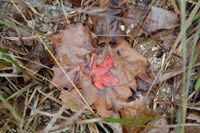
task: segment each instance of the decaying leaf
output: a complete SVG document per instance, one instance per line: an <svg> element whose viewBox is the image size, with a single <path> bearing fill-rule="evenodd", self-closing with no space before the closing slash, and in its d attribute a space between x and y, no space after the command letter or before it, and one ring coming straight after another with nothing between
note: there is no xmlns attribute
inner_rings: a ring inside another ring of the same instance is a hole
<svg viewBox="0 0 200 133"><path fill-rule="evenodd" d="M143 24L143 20L145 19L145 13L149 11L144 9L146 8L139 6L130 6L126 11L123 16L125 19L124 26L125 24L126 30L126 34L130 34L133 37L139 36L142 33L140 28L141 28Z"/></svg>
<svg viewBox="0 0 200 133"><path fill-rule="evenodd" d="M158 30L165 29L170 29L175 27L179 24L177 23L178 19L176 18L178 18L176 14L164 9L153 6L152 5L151 10L146 19L144 23L144 24L143 28L146 32L151 33Z"/></svg>
<svg viewBox="0 0 200 133"><path fill-rule="evenodd" d="M124 118L153 118L155 116L155 112L150 109L143 104L144 100L143 102L144 99L141 97L139 100L133 101L129 103L120 103L123 109L121 111L121 117ZM137 133L143 130L144 129L139 127L135 127L132 125L124 125L124 132L127 133ZM138 124L145 125L148 121L149 120L145 120L141 121L134 123L132 124Z"/></svg>
<svg viewBox="0 0 200 133"><path fill-rule="evenodd" d="M176 14L164 9L153 6L148 10L149 9L145 7L135 6L130 6L126 11L124 14L124 18L126 18L125 22L124 22L126 29L126 34L128 34L134 37L141 35L143 33L149 33L147 34L154 32L158 30L166 29L170 29L175 27L178 25L177 18L178 18Z"/></svg>
<svg viewBox="0 0 200 133"><path fill-rule="evenodd" d="M66 30L62 31L58 34L50 38L50 39L54 44L54 45L56 52L55 58L56 58L63 68L67 73L74 83L76 84L78 80L80 68L79 66L84 63L84 61L85 55L93 51L94 49L92 46L92 40L91 35L88 28L83 26L84 25L80 23L76 23L78 24L67 25ZM52 80L55 84L61 87L71 89L72 85L71 84L66 76L58 66L57 64L53 67L54 75L54 76ZM51 84L50 87L53 87L53 84Z"/></svg>
<svg viewBox="0 0 200 133"><path fill-rule="evenodd" d="M186 126L185 129L185 133L199 133L200 131L200 126Z"/></svg>
<svg viewBox="0 0 200 133"><path fill-rule="evenodd" d="M70 90L72 91L65 93L67 92L61 92L60 97L59 97L65 105L66 109L69 109L75 112L79 112L83 107L85 105L78 100L77 99L78 95L75 95L76 93L75 91L77 90ZM68 94L70 93L73 94L73 95Z"/></svg>
<svg viewBox="0 0 200 133"><path fill-rule="evenodd" d="M147 91L149 89L153 82L153 79L147 72L143 72L141 73L137 76L137 80L138 90L143 91Z"/></svg>
<svg viewBox="0 0 200 133"><path fill-rule="evenodd" d="M118 41L117 46L114 48L108 45L101 49L95 49L92 45L92 41L90 38L90 33L86 27L79 23L80 24L76 24L68 25L66 30L61 32L50 39L54 42L56 50L56 58L62 66L74 83L80 87L80 91L86 100L97 112L100 116L107 117L111 116L115 112L120 111L120 106L115 102L121 102L126 103L128 99L132 94L131 89L136 90L137 86L136 84L135 77L143 71L148 65L148 61L135 50L124 40ZM53 69L54 71L54 76L52 81L58 85L65 88L71 89L72 87L65 75L56 64Z"/></svg>
<svg viewBox="0 0 200 133"><path fill-rule="evenodd" d="M25 82L26 82L31 79L29 78L32 77L34 77L37 72L42 68L42 65L39 65L42 63L38 60L40 59L36 59L36 60L33 61L35 62L30 62L27 64L26 64L25 68L26 66L27 72L30 76L30 77L24 76L24 78ZM32 70L33 71L28 71L28 70Z"/></svg>
<svg viewBox="0 0 200 133"><path fill-rule="evenodd" d="M116 60L113 69L112 68L111 71L116 78L120 79L120 83L119 84L123 86L127 86L133 89L134 90L136 90L135 76L136 76L139 74L149 65L146 59L141 55L126 42L127 41L122 40L120 43L119 41L117 47L113 49L111 47L109 50L110 53L114 55L115 55Z"/></svg>
<svg viewBox="0 0 200 133"><path fill-rule="evenodd" d="M150 126L144 129L141 133L169 133L169 128L157 128L156 127L158 127L159 126L160 127L168 125L168 123L166 119L162 118L157 120L153 120L149 122L148 122L147 126ZM149 127L151 127L153 128L150 128ZM155 127L155 128L154 128L152 127Z"/></svg>
<svg viewBox="0 0 200 133"><path fill-rule="evenodd" d="M94 22L95 30L96 33L100 43L110 42L112 43L116 43L119 38L119 37L123 37L125 33L133 38L142 34L142 33L149 34L156 31L166 29L170 29L175 27L178 25L177 18L178 18L176 14L164 9L153 6L148 7L136 6L130 6L125 9L116 9L109 12L100 14L99 17L94 16L93 18ZM125 29L123 30L119 29L124 23ZM123 19L121 18L123 15ZM112 3L111 1L110 4Z"/></svg>
<svg viewBox="0 0 200 133"><path fill-rule="evenodd" d="M99 41L99 44L104 43L110 43L108 42L114 43L121 37L119 36L123 36L123 32L119 28L122 23L122 21L115 16L119 15L122 11L121 9L117 9L115 10L107 13L103 13L98 16L99 17L94 16L93 18L95 31Z"/></svg>
<svg viewBox="0 0 200 133"><path fill-rule="evenodd" d="M100 0L100 7L106 8L104 7L108 6L110 0Z"/></svg>
<svg viewBox="0 0 200 133"><path fill-rule="evenodd" d="M15 3L17 7L17 8L11 3L13 2L1 1L0 10L1 13L5 13L10 12L8 13L17 20L22 23L23 21L24 23L24 20L22 16L19 11L20 10L22 14L26 16L27 19L31 18L31 15L29 13L29 9L27 5L22 2L24 1L16 1Z"/></svg>
<svg viewBox="0 0 200 133"><path fill-rule="evenodd" d="M198 122L199 124L200 120L200 116L196 114L189 114L187 117L187 119L194 120Z"/></svg>
<svg viewBox="0 0 200 133"><path fill-rule="evenodd" d="M84 76L80 78L83 81L80 81L80 86L82 89L82 93L85 98L100 115L105 117L109 116L114 112L119 110L120 108L121 107L116 104L116 102L127 102L128 98L132 95L131 89L136 90L137 86L136 84L135 77L136 76L144 70L148 65L148 64L145 58L138 53L137 51L130 47L130 45L125 41L120 41L115 48L113 48L109 46L102 51L98 56L98 64L102 64L108 57L115 57L115 61L113 65L113 66L108 73L115 77L115 78L119 80L119 81L118 85L111 86L107 86L102 90L97 90L93 83L92 85L92 80L87 77Z"/></svg>

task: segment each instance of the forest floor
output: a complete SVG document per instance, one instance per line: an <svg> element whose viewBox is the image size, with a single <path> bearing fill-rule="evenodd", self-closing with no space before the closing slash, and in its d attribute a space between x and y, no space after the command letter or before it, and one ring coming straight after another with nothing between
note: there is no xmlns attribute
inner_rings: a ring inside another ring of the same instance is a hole
<svg viewBox="0 0 200 133"><path fill-rule="evenodd" d="M173 0L146 0L42 0L1 0L0 9L0 132L28 132L77 133L81 132L86 133L151 133L173 133L178 132L187 133L191 132L200 133L200 41L199 37L200 29L200 1L196 0L187 0L183 1Z"/></svg>

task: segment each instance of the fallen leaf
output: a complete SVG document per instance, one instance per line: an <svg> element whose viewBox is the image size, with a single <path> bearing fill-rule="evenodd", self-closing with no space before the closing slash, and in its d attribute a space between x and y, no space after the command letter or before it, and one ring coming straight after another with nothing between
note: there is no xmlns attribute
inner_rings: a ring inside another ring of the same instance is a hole
<svg viewBox="0 0 200 133"><path fill-rule="evenodd" d="M28 58L30 60L34 60L38 59L43 65L48 66L52 65L53 63L53 61L48 52L44 49L42 45L38 44L36 45L34 45L33 48L28 55L25 55L24 58ZM33 70L32 68L31 70Z"/></svg>
<svg viewBox="0 0 200 133"><path fill-rule="evenodd" d="M114 8L119 7L117 8L121 7L127 3L127 1L121 0L109 0L109 6L110 8Z"/></svg>
<svg viewBox="0 0 200 133"><path fill-rule="evenodd" d="M92 45L92 40L90 32L88 28L84 26L83 25L82 23L79 23L75 24L67 25L65 30L60 31L59 34L53 36L49 38L54 44L55 49L56 53L55 57L72 80L75 84L78 82L79 73L80 69L80 65L84 64L84 61L85 55L95 50ZM58 66L57 64L53 67L54 75L52 82L61 87L70 89L73 87L66 76L63 72ZM50 84L50 88L51 88L55 85L51 84Z"/></svg>
<svg viewBox="0 0 200 133"><path fill-rule="evenodd" d="M162 36L161 38L162 44L161 42L161 47L162 45L164 49L169 50L170 50L171 47L174 43L176 39L176 37L173 33L166 35L163 36L161 35L160 34L159 32L159 36ZM172 29L171 31L173 31Z"/></svg>
<svg viewBox="0 0 200 133"><path fill-rule="evenodd" d="M38 71L42 68L44 67L41 65L40 66L41 62L40 63L39 59L35 59L34 62L30 62L25 65L27 66L25 66L27 71L26 71L30 76L29 78L29 76L25 76L25 73L24 76L24 81L27 82L31 79L31 77L33 78ZM30 70L32 71L29 71Z"/></svg>
<svg viewBox="0 0 200 133"><path fill-rule="evenodd" d="M55 57L62 66L68 75L72 80L80 89L81 94L82 94L88 103L100 116L104 117L108 117L122 108L116 102L128 102L128 98L132 95L131 89L136 90L137 88L135 77L139 74L144 71L147 66L149 65L146 59L135 50L124 40L118 41L115 48L108 45L102 48L97 49L93 47L91 38L91 34L88 29L79 23L80 24L67 25L67 29L54 36L50 38L54 43L56 53ZM53 68L54 74L52 81L61 87L70 89L68 91L74 92L73 86L69 82L68 80L59 67L56 64ZM49 87L53 87L52 83ZM78 96L76 98L82 100Z"/></svg>
<svg viewBox="0 0 200 133"><path fill-rule="evenodd" d="M145 71L141 73L137 76L137 80L138 90L143 91L147 91L149 89L153 82L153 78L146 72Z"/></svg>
<svg viewBox="0 0 200 133"><path fill-rule="evenodd" d="M163 126L167 126L168 124L167 120L163 118L155 120L153 120L149 122L148 123L147 125L148 127L144 129L141 133L169 133L169 128L156 128L158 126L162 127ZM151 128L151 127L155 127L155 128Z"/></svg>
<svg viewBox="0 0 200 133"><path fill-rule="evenodd" d="M121 112L120 110L121 116L121 118L151 118L155 116L155 112L150 109L143 104L144 100L144 98L142 97L138 100L137 100L127 103L119 103L117 104L121 104L122 108ZM143 128L141 127L135 127L132 125L125 125L123 126L124 130L124 133L137 133L143 130ZM144 125L150 120L144 120L142 121L141 121L133 123L131 124L139 124Z"/></svg>
<svg viewBox="0 0 200 133"><path fill-rule="evenodd" d="M100 0L100 7L106 8L104 7L108 6L110 0Z"/></svg>
<svg viewBox="0 0 200 133"><path fill-rule="evenodd" d="M135 90L137 89L136 85L135 76L136 76L141 73L142 73L149 64L145 58L141 55L134 49L124 40L120 41L119 40L117 47L113 48L115 49L110 48L109 51L112 54L110 55L115 55L116 60L114 64L113 69L110 70L117 79L120 79L119 85L127 86Z"/></svg>
<svg viewBox="0 0 200 133"><path fill-rule="evenodd" d="M69 92L61 92L60 96L59 97L65 105L66 109L69 109L75 112L79 112L84 106L85 105L78 100L79 99L81 98L76 98L80 96L76 93L76 90L72 90Z"/></svg>
<svg viewBox="0 0 200 133"><path fill-rule="evenodd" d="M104 117L108 117L110 116L115 112L119 111L122 108L115 103L118 102L127 102L129 97L132 95L131 89L136 90L137 88L135 77L136 76L142 72L148 65L148 63L146 59L137 52L137 51L130 47L130 45L125 41L120 41L122 42L118 42L117 47L113 48L107 45L108 49L104 48L98 55L98 61L97 59L98 64L104 64L104 61L110 57L115 57L115 60L113 66L106 69L106 71L101 71L100 75L104 74L109 68L109 70L108 74L112 75L118 79L119 81L118 85L111 86L107 86L102 90L97 89L93 83L92 79L85 75L81 75L79 83L80 83L81 91L83 95L90 104L96 110L98 114Z"/></svg>
<svg viewBox="0 0 200 133"><path fill-rule="evenodd" d="M117 19L117 16L124 10L120 9L114 9L116 10L105 13L100 14L98 17L94 16L92 18L94 22L94 26L95 32L97 36L99 43L99 44L106 43L115 43L119 38L123 36L123 33L120 29L121 24L122 26L122 21L119 19Z"/></svg>
<svg viewBox="0 0 200 133"><path fill-rule="evenodd" d="M170 29L175 27L178 26L178 18L176 14L164 9L158 7L152 6L150 12L145 20L143 28L145 32L150 33L154 32L158 30L165 29Z"/></svg>
<svg viewBox="0 0 200 133"><path fill-rule="evenodd" d="M143 24L143 19L144 21L146 11L144 7L140 6L130 6L129 5L128 10L126 10L123 16L125 18L125 22L124 23L126 31L125 30L126 34L131 35L132 38L133 36L133 38L140 35L142 33L140 29Z"/></svg>
<svg viewBox="0 0 200 133"><path fill-rule="evenodd" d="M23 23L25 22L21 14L22 14L27 17L26 18L26 19L30 19L31 17L30 13L28 12L30 11L27 5L23 3L25 2L21 1L15 1L15 3L17 7L17 9L12 2L2 1L1 0L0 11L2 13L4 13L9 12L15 20L19 21L20 23L24 22ZM18 10L22 11L21 12L20 14Z"/></svg>
<svg viewBox="0 0 200 133"><path fill-rule="evenodd" d="M82 0L68 0L68 1L77 6L80 7L81 5Z"/></svg>
<svg viewBox="0 0 200 133"><path fill-rule="evenodd" d="M150 11L148 8L139 6L130 6L129 5L128 10L126 10L123 16L125 19L124 23L126 30L126 34L131 35L132 38L136 37L142 34L142 33L146 33L148 34L159 30L166 29L170 29L176 27L178 24L178 18L176 14L164 9L160 8L154 6L150 7Z"/></svg>
<svg viewBox="0 0 200 133"><path fill-rule="evenodd" d="M185 133L199 133L200 131L200 126L186 126L185 129Z"/></svg>
<svg viewBox="0 0 200 133"><path fill-rule="evenodd" d="M200 122L200 116L196 114L189 114L187 117L187 119L194 120L198 122L199 124Z"/></svg>

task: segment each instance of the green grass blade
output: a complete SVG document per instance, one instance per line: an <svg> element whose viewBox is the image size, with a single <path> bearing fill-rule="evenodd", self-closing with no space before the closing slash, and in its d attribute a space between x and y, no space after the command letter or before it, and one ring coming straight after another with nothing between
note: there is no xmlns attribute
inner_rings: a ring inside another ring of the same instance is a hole
<svg viewBox="0 0 200 133"><path fill-rule="evenodd" d="M195 91L198 91L200 88L200 78L198 78L196 83L195 86Z"/></svg>
<svg viewBox="0 0 200 133"><path fill-rule="evenodd" d="M0 20L0 25L8 27L8 28L15 29L17 27L14 25L9 23L2 20ZM26 33L30 35L31 35L30 31L27 30L27 29L20 27L18 27L19 31L24 32L22 33Z"/></svg>
<svg viewBox="0 0 200 133"><path fill-rule="evenodd" d="M4 49L0 48L0 52L11 62L21 71L25 74L29 76L31 76L16 62Z"/></svg>
<svg viewBox="0 0 200 133"><path fill-rule="evenodd" d="M17 123L19 124L21 122L21 118L17 113L12 107L8 101L0 94L0 100L4 105L10 112L13 116ZM18 126L19 126L20 125L18 125ZM22 129L21 130L22 132Z"/></svg>
<svg viewBox="0 0 200 133"><path fill-rule="evenodd" d="M164 116L166 117L154 117L140 118L103 118L104 121L109 122L115 123L126 124L136 122L144 121L157 120L163 118L169 118L169 116Z"/></svg>

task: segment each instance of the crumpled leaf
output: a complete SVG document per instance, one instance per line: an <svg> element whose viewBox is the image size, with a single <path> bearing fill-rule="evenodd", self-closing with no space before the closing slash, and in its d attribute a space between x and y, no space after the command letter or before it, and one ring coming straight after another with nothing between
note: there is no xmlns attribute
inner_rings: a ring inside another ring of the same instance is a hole
<svg viewBox="0 0 200 133"><path fill-rule="evenodd" d="M84 25L80 23L76 23L78 24L67 25L66 30L63 30L58 33L60 34L55 35L52 37L50 37L50 39L54 44L54 48L55 46L56 53L55 57L62 66L65 71L66 71L68 75L72 80L75 84L79 81L78 80L80 68L79 66L84 63L84 61L85 55L95 50L92 45L92 40L91 35L88 28L83 26ZM66 76L63 72L58 66L58 65L53 66L54 76L52 82L61 87L70 89L73 87ZM50 88L51 87L55 86L52 84L50 84Z"/></svg>
<svg viewBox="0 0 200 133"><path fill-rule="evenodd" d="M112 115L114 112L119 111L121 107L115 102L127 102L129 97L132 95L130 88L136 90L137 86L136 84L135 77L136 76L144 70L148 65L148 64L145 58L138 53L137 51L130 47L130 45L125 41L120 41L115 49L108 46L108 50L104 49L98 56L99 62L97 63L101 64L108 56L114 56L116 60L115 61L113 65L113 66L107 74L111 74L119 80L119 81L118 85L105 87L103 90L98 90L94 85L92 82L91 78L90 78L85 75L81 75L79 83L80 83L81 91L83 95L92 107L96 110L98 114L104 117L108 117Z"/></svg>
<svg viewBox="0 0 200 133"><path fill-rule="evenodd" d="M142 97L138 100L127 103L117 103L122 105L122 110L120 111L121 113L121 118L153 118L155 116L155 112L150 109L143 104L144 100L144 98ZM143 128L141 127L135 127L132 125L125 125L123 126L124 130L124 133L137 133L143 130ZM147 120L143 120L145 121L140 121L136 123L133 124L140 124L144 125L149 121Z"/></svg>
<svg viewBox="0 0 200 133"><path fill-rule="evenodd" d="M107 5L108 6L110 0L100 0L100 7L104 7L104 9Z"/></svg>
<svg viewBox="0 0 200 133"><path fill-rule="evenodd" d="M169 128L156 128L157 126L161 126L159 127L168 125L168 123L166 119L162 118L160 119L159 119L148 122L147 127L148 125L148 127L144 129L141 133L169 133ZM156 127L154 128L148 128L150 127Z"/></svg>
<svg viewBox="0 0 200 133"><path fill-rule="evenodd" d="M150 33L158 30L165 29L170 29L176 27L178 25L177 21L178 23L178 18L176 14L164 9L157 7L153 6L152 5L151 10L146 19L144 23L143 29L147 32Z"/></svg>
<svg viewBox="0 0 200 133"><path fill-rule="evenodd" d="M200 131L200 126L186 126L185 129L185 133L199 133ZM175 131L174 133L176 133Z"/></svg>
<svg viewBox="0 0 200 133"><path fill-rule="evenodd" d="M118 43L117 47L113 49L111 47L109 50L111 54L115 55L116 60L114 64L114 69L111 69L111 73L118 79L120 79L119 85L127 86L133 89L134 90L136 90L135 76L143 72L143 71L149 64L145 58L141 55L134 49L124 40L123 40L119 42Z"/></svg>
<svg viewBox="0 0 200 133"><path fill-rule="evenodd" d="M187 119L194 120L198 122L199 124L200 122L200 116L196 114L189 114L187 117Z"/></svg>
<svg viewBox="0 0 200 133"><path fill-rule="evenodd" d="M99 15L98 16L98 17L95 16L92 18L94 22L94 27L96 34L98 38L99 44L104 43L114 43L121 37L119 36L123 36L123 34L119 27L122 23L123 22L115 17L120 14L123 11L120 9L116 9L113 11L111 11L107 13L103 13Z"/></svg>
<svg viewBox="0 0 200 133"><path fill-rule="evenodd" d="M137 76L137 80L138 90L143 91L147 91L149 89L153 82L153 78L146 72L145 71L141 73Z"/></svg>
<svg viewBox="0 0 200 133"><path fill-rule="evenodd" d="M131 35L133 38L142 34L143 33L148 33L148 34L159 30L166 29L170 29L176 27L178 24L178 18L176 14L164 9L157 7L153 6L149 8L151 9L149 11L148 8L139 6L130 6L126 12L125 12L123 17L126 18L124 24L126 28L126 34Z"/></svg>
<svg viewBox="0 0 200 133"><path fill-rule="evenodd" d="M72 90L69 92L61 92L60 96L59 97L62 101L63 102L64 102L66 109L69 109L73 111L78 112L83 108L84 104L80 102L77 98L78 97L79 97L75 91L77 90ZM70 93L74 95L72 95L68 94Z"/></svg>
<svg viewBox="0 0 200 133"><path fill-rule="evenodd" d="M137 86L136 84L135 77L143 71L148 65L148 61L135 50L124 40L119 41L114 49L109 45L101 49L95 49L92 45L92 41L90 37L90 33L86 27L79 23L80 24L76 24L68 25L66 30L61 32L50 39L54 42L56 53L55 57L62 66L72 80L78 87L83 96L91 107L96 110L99 115L105 117L109 117L115 112L119 111L122 107L116 102L122 102L126 103L128 99L132 94L131 89L136 90ZM52 81L61 87L70 89L73 87L66 77L56 64L53 69L54 75ZM73 91L77 96L76 91ZM77 98L81 100L79 96ZM75 89L69 90L71 91Z"/></svg>
<svg viewBox="0 0 200 133"><path fill-rule="evenodd" d="M143 21L145 17L145 13L147 12L144 7L140 6L130 6L129 5L128 10L126 10L123 16L125 19L124 26L125 24L126 32L125 30L126 34L130 34L133 37L139 36L142 33L141 28L143 24Z"/></svg>

